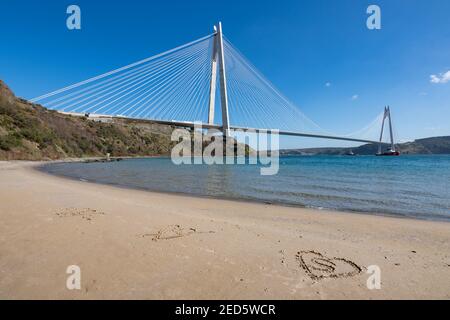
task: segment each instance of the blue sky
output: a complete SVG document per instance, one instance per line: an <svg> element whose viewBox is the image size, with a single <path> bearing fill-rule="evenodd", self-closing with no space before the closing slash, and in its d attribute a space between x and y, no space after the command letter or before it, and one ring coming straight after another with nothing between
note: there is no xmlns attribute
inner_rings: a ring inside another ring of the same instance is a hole
<svg viewBox="0 0 450 320"><path fill-rule="evenodd" d="M213 25L219 20L223 22L225 34L253 63L268 78L307 115L324 128L337 133L352 132L364 126L379 114L385 105L391 106L398 135L402 140L441 135L450 135L450 83L441 75L450 70L450 1L446 0L382 0L252 1L151 1L133 0L123 1L89 0L57 1L43 0L37 1L3 0L0 12L1 43L0 52L0 76L20 97L31 98L88 78L166 50L211 33ZM69 31L66 27L66 7L71 4L80 5L82 12L82 31ZM380 5L382 12L382 30L368 30L366 26L366 9L371 4ZM304 146L295 141L290 139L288 146ZM438 77L431 81L430 75Z"/></svg>

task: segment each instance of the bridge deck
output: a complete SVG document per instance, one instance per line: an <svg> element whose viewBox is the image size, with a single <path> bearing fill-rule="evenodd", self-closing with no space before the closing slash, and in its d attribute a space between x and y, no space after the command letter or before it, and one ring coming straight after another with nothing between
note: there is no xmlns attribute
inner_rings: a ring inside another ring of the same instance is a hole
<svg viewBox="0 0 450 320"><path fill-rule="evenodd" d="M193 128L200 125L205 129L216 129L221 130L223 126L212 124L214 125L209 124L193 122L177 121L159 120L153 119L138 119L118 116L114 116L100 115L91 114L90 117L101 119L108 118L124 120L138 122L147 122L160 124L169 125L180 127ZM300 132L279 130L277 134L288 136L293 136L314 138L346 141L382 145L389 145L389 143L382 142L371 140L362 139L328 135L312 134ZM270 132L276 129L266 129L258 128L242 127L230 125L230 130L238 130L246 132L248 131L257 132ZM76 113L64 113L76 116L84 116L84 114Z"/></svg>

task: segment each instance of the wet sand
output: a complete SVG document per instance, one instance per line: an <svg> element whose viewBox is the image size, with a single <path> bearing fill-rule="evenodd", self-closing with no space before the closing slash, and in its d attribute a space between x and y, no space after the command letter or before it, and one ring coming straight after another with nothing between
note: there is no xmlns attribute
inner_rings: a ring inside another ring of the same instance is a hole
<svg viewBox="0 0 450 320"><path fill-rule="evenodd" d="M434 222L297 208L131 190L55 177L36 170L38 163L20 162L0 162L0 299L334 299L450 299L450 223ZM81 290L67 290L67 268L70 264L81 267ZM381 271L381 290L368 290L368 267L378 265Z"/></svg>

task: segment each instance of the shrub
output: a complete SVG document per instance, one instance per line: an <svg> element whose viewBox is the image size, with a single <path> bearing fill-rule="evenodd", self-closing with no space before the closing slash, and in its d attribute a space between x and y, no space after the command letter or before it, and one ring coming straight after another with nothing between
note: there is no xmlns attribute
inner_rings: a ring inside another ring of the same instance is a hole
<svg viewBox="0 0 450 320"><path fill-rule="evenodd" d="M15 133L9 134L4 136L0 136L0 149L5 151L9 151L14 148L16 147L20 147L22 144L22 142L20 138Z"/></svg>

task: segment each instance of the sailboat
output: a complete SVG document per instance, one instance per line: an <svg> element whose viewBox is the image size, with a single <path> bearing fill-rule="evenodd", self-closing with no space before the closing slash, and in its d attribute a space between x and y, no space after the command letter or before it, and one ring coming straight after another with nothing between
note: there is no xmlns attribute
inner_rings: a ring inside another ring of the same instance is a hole
<svg viewBox="0 0 450 320"><path fill-rule="evenodd" d="M379 148L378 152L375 156L400 156L400 151L396 150L394 141L392 125L391 117L390 108L388 105L385 109L382 123L382 127L381 131ZM383 136L385 121L388 117L389 121L390 135L391 145L390 149L386 150L387 151L382 152L382 144L381 144Z"/></svg>
<svg viewBox="0 0 450 320"><path fill-rule="evenodd" d="M394 149L389 149L384 152L380 152L375 155L377 156L400 156L400 152Z"/></svg>

